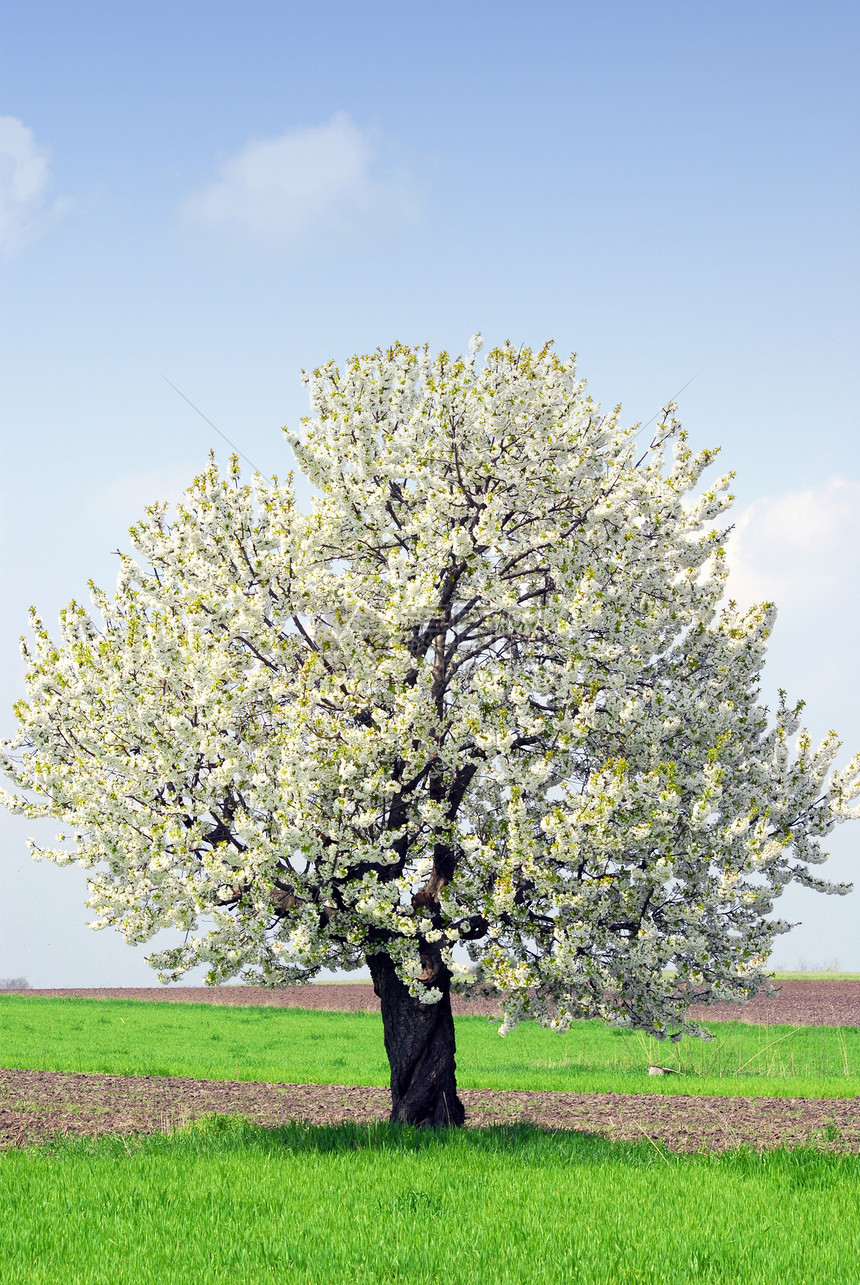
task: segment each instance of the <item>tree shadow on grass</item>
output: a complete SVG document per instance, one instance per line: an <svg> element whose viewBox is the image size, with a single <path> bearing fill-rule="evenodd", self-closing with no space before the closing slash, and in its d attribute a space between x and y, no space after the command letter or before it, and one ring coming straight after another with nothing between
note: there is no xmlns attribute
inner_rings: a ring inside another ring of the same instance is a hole
<svg viewBox="0 0 860 1285"><path fill-rule="evenodd" d="M841 1181L860 1182L860 1156L821 1150L811 1139L809 1146L757 1151L744 1144L730 1151L678 1154L650 1141L613 1141L601 1135L568 1129L552 1129L521 1123L474 1128L428 1129L384 1122L317 1125L296 1122L273 1128L253 1123L241 1116L212 1114L167 1134L107 1134L96 1137L59 1137L30 1150L48 1156L110 1157L121 1160L162 1155L199 1161L220 1156L275 1158L292 1153L343 1155L367 1152L380 1154L445 1153L458 1162L483 1156L543 1166L612 1166L638 1169L671 1166L677 1168L703 1166L744 1177L778 1181L790 1188L829 1189Z"/></svg>

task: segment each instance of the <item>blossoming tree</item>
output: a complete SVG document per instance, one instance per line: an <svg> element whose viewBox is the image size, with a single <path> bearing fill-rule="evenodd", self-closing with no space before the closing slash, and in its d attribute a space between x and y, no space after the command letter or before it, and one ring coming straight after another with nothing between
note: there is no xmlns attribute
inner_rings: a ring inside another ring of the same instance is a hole
<svg viewBox="0 0 860 1285"><path fill-rule="evenodd" d="M715 520L727 508L726 481L698 486L713 452L692 453L669 409L649 447L591 403L569 360L507 345L478 362L476 341L465 360L402 346L318 369L310 380L313 415L290 444L317 493L309 515L298 511L290 483L220 476L213 462L188 490L174 517L157 505L131 533L138 560L124 556L114 598L92 588L95 616L73 602L63 614L58 644L35 618L18 737L4 746L4 769L23 792L4 800L26 815L60 817L76 844L36 855L88 868L95 928L115 924L136 944L164 928L179 929L183 944L149 957L166 979L206 962L212 984L239 976L271 986L310 979L322 968L368 967L381 1002L395 1120L460 1124L450 992L492 986L506 995L503 1033L525 1016L562 1030L577 1016L598 1016L662 1036L700 1032L686 1017L691 1001L742 1000L759 989L773 937L788 926L767 916L787 882L838 892L809 869L825 859L819 843L857 796L858 763L834 773L835 735L815 750L784 700L772 719L757 697L773 607L723 605L726 565Z"/></svg>

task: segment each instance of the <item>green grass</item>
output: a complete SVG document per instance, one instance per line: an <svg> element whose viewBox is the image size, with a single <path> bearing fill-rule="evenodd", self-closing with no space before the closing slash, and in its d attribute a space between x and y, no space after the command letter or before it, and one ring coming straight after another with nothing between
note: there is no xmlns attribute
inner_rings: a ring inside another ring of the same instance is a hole
<svg viewBox="0 0 860 1285"><path fill-rule="evenodd" d="M526 1126L435 1133L383 1125L263 1129L236 1118L210 1117L172 1135L60 1139L43 1147L0 1153L0 1281L5 1285L255 1285L261 1281L290 1285L502 1285L531 1282L624 1285L642 1282L807 1285L860 1282L860 1157L812 1149L677 1156L655 1142L617 1143L580 1133L543 1131ZM7 1066L248 1079L383 1084L387 1078L379 1016L247 1007L0 996L0 1062ZM597 1089L840 1096L860 1090L860 1031L853 1028L799 1028L714 1024L715 1041L660 1044L589 1021L560 1037L525 1023L503 1041L483 1018L458 1019L459 1078L463 1087ZM686 1067L685 1076L648 1078L648 1060Z"/></svg>
<svg viewBox="0 0 860 1285"><path fill-rule="evenodd" d="M676 1157L649 1143L624 1144L576 1133L550 1133L527 1127L430 1133L389 1126L263 1129L238 1120L211 1118L169 1137L81 1140L0 1156L0 1273L4 1285L255 1285L260 1281L286 1285L416 1283L423 1285L530 1285L716 1282L793 1285L860 1281L860 1158L806 1150Z"/></svg>
<svg viewBox="0 0 860 1285"><path fill-rule="evenodd" d="M374 1014L124 1000L56 999L0 995L0 1065L6 1067L245 1080L383 1085L389 1081L380 1018ZM457 1019L458 1081L462 1088L533 1089L604 1092L689 1093L715 1095L850 1097L860 1094L860 1028L761 1026L739 1023L713 1023L713 1041L686 1039L675 1045L607 1027L598 1021L581 1022L563 1036L526 1022L503 1040L497 1033L497 1024L478 1017ZM684 1074L653 1077L646 1073L650 1062L677 1068Z"/></svg>

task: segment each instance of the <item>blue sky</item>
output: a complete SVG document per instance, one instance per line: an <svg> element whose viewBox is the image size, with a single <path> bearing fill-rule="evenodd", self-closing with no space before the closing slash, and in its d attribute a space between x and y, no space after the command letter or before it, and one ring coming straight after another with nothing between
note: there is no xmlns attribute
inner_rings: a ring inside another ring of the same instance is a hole
<svg viewBox="0 0 860 1285"><path fill-rule="evenodd" d="M472 333L575 350L595 398L644 421L685 384L679 410L695 444L723 446L722 467L737 471L733 577L738 598L775 597L781 608L767 680L805 698L814 735L836 725L849 751L860 748L856 655L860 453L858 449L857 6L846 3L506 3L431 6L271 3L36 4L6 9L0 61L0 425L3 434L0 731L12 732L11 702L22 693L17 641L32 601L50 623L90 577L109 587L127 528L148 501L175 495L204 463L211 446L223 460L229 449L164 381L166 375L266 473L290 467L278 428L308 412L299 370L398 339L460 349ZM33 984L138 984L151 979L141 951L84 928L83 881L76 871L32 864L23 843L34 824L0 815L0 976L26 974ZM778 963L830 961L860 969L859 892L840 900L791 892L781 909L804 924L777 945ZM831 841L833 878L860 877L860 827L843 827Z"/></svg>

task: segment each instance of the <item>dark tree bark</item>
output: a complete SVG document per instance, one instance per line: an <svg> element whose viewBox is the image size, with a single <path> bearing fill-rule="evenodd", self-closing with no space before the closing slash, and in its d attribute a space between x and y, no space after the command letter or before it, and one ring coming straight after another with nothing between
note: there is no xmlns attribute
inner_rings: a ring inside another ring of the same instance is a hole
<svg viewBox="0 0 860 1285"><path fill-rule="evenodd" d="M442 991L442 998L435 1005L426 1005L411 996L406 986L397 975L391 958L381 952L367 957L375 992L381 1002L385 1045L391 1068L391 1121L431 1127L458 1126L465 1122L465 1109L456 1092L455 1037L450 995L450 974L439 960L431 984Z"/></svg>

